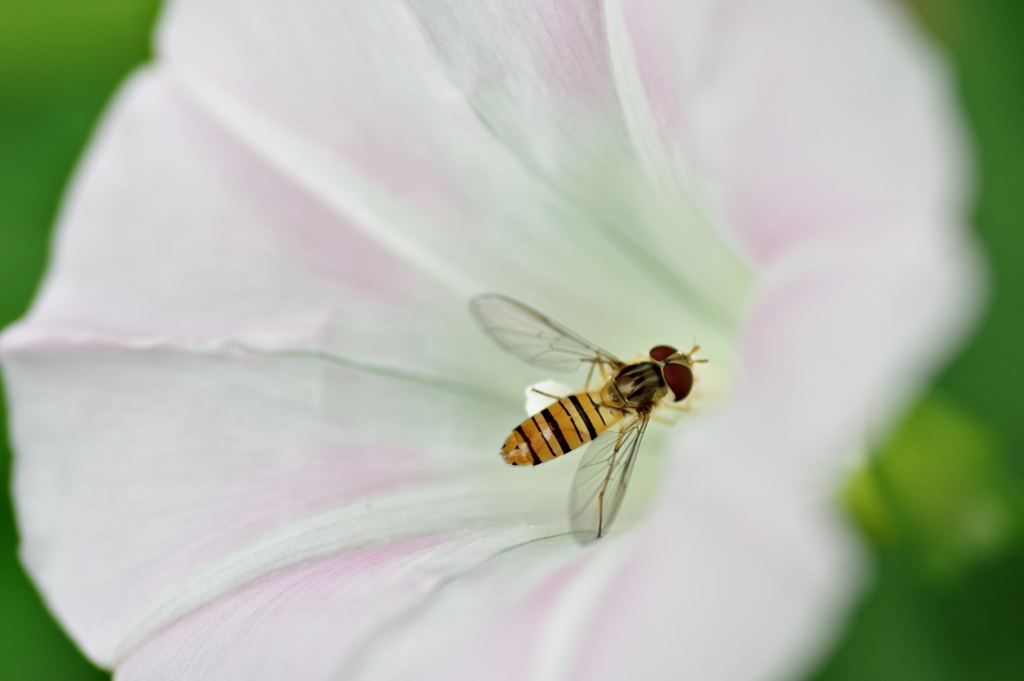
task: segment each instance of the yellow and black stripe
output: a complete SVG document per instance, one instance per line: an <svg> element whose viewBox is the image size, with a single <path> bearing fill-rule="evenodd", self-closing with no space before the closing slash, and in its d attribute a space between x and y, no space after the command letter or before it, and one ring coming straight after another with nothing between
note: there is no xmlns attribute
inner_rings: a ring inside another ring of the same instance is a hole
<svg viewBox="0 0 1024 681"><path fill-rule="evenodd" d="M567 453L592 440L623 417L624 412L605 406L600 400L600 391L573 395L562 399L528 419L513 430L502 448L501 455L505 462L514 465L536 465Z"/></svg>

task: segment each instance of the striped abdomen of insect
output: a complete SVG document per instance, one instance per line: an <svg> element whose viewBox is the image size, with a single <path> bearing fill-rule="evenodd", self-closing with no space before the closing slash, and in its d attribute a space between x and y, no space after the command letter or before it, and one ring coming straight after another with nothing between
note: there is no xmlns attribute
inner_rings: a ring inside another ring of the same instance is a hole
<svg viewBox="0 0 1024 681"><path fill-rule="evenodd" d="M501 455L505 463L528 466L539 464L562 455L589 442L623 418L625 410L609 408L602 400L601 391L580 393L561 399L525 421L512 431L502 448Z"/></svg>

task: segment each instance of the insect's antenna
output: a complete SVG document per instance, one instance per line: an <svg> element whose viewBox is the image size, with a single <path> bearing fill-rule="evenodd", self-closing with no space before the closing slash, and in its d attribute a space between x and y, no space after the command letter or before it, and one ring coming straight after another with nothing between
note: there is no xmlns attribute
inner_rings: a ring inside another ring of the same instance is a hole
<svg viewBox="0 0 1024 681"><path fill-rule="evenodd" d="M695 334L693 336L693 345L691 349L687 355L687 357L691 363L706 363L709 361L706 359L694 359L692 355L700 349L700 345L697 344Z"/></svg>

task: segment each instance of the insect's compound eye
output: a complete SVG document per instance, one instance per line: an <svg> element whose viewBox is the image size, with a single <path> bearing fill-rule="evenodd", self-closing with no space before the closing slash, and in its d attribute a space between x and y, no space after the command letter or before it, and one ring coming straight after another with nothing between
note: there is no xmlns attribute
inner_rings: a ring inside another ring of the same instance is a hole
<svg viewBox="0 0 1024 681"><path fill-rule="evenodd" d="M677 353L677 350L671 346L661 345L662 346L657 346L651 349L649 353L652 359L659 362L663 361L673 354Z"/></svg>
<svg viewBox="0 0 1024 681"><path fill-rule="evenodd" d="M667 384L674 394L674 401L680 401L689 395L693 385L693 375L690 368L682 364L670 363L664 367L664 377Z"/></svg>

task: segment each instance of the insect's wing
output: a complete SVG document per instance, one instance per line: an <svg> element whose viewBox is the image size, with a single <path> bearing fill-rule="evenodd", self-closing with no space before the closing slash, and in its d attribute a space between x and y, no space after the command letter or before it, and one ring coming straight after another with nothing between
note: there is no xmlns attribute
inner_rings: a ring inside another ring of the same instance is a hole
<svg viewBox="0 0 1024 681"><path fill-rule="evenodd" d="M575 476L570 497L570 519L573 531L585 541L596 539L607 533L620 509L649 416L638 415L620 428L613 428L606 431L593 441L584 453Z"/></svg>
<svg viewBox="0 0 1024 681"><path fill-rule="evenodd" d="M544 369L559 372L571 372L586 364L603 364L616 369L623 365L618 359L537 311L513 299L497 294L483 294L470 300L470 310L477 323L499 346L530 364Z"/></svg>

